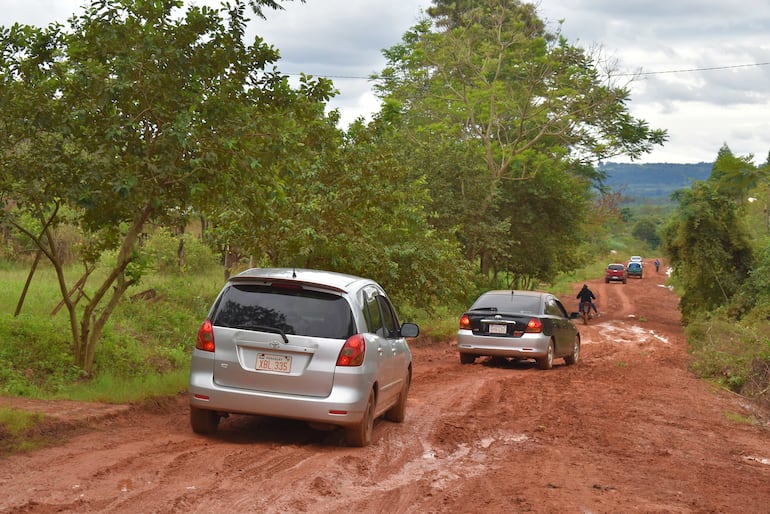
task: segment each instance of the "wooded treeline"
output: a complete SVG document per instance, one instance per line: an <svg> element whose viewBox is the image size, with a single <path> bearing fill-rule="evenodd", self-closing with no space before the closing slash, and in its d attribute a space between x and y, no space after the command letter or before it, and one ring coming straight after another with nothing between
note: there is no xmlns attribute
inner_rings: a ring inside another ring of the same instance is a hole
<svg viewBox="0 0 770 514"><path fill-rule="evenodd" d="M158 226L177 227L202 219L205 242L222 254L236 250L261 265L318 267L375 277L399 298L425 308L463 296L473 284L525 287L584 264L591 247L618 215L617 206L601 197L603 174L594 164L617 155L641 156L666 140L665 132L629 115L629 90L600 56L573 45L558 32L548 31L533 5L514 0L434 1L426 16L385 52L388 64L375 78L383 109L369 122L359 121L342 131L337 112L326 113L326 104L336 91L328 79L303 76L295 88L279 70L279 53L258 37L245 42L246 13L281 6L268 0L236 0L218 8L187 6L181 1L107 0L93 3L65 26L34 27L17 25L0 29L0 191L3 225L26 237L56 270L77 364L89 372L102 329L127 290L139 282L148 265L141 241ZM76 256L83 266L73 268L57 234L64 227L74 227L80 235Z"/></svg>

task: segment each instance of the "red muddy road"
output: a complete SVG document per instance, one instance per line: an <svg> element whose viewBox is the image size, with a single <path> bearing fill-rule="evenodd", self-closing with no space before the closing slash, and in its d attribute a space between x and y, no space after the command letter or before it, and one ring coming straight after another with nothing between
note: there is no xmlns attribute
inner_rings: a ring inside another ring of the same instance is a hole
<svg viewBox="0 0 770 514"><path fill-rule="evenodd" d="M82 429L59 446L0 459L0 511L20 513L87 512L207 513L211 512L324 513L413 513L474 512L611 513L623 512L688 513L770 513L770 427L766 416L744 399L693 378L686 368L687 358L674 294L662 286L665 275L652 272L627 284L591 282L602 317L582 327L583 354L579 365L567 367L559 360L552 371L539 371L533 363L491 364L480 358L474 365L460 365L453 341L440 343L414 342L414 376L405 424L377 421L372 445L364 449L345 447L340 432L316 432L297 422L236 416L223 421L216 437L201 437L190 432L184 396L150 408L117 409L109 406ZM63 417L83 417L69 405L53 403L39 407ZM576 309L576 299L563 297L566 306Z"/></svg>

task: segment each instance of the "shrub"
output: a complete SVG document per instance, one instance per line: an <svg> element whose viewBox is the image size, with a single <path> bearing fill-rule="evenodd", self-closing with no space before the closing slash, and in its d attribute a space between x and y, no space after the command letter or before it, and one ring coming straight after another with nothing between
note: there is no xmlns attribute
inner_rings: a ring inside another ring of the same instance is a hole
<svg viewBox="0 0 770 514"><path fill-rule="evenodd" d="M765 333L767 324L757 324L737 323L722 311L710 317L701 317L689 323L686 329L689 350L692 357L691 368L698 377L714 379L735 392L751 396L768 398L768 383L770 379L770 340Z"/></svg>

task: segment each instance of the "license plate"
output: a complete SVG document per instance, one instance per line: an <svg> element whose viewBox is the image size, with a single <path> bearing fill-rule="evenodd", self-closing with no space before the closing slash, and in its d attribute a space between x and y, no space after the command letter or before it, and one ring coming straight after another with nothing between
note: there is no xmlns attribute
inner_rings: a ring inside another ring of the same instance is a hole
<svg viewBox="0 0 770 514"><path fill-rule="evenodd" d="M292 357L290 356L279 355L262 353L258 353L256 360L256 370L279 372L282 373L289 373L291 370L291 365Z"/></svg>
<svg viewBox="0 0 770 514"><path fill-rule="evenodd" d="M507 332L507 325L494 324L490 324L488 328L488 332L490 333L499 334L506 334Z"/></svg>

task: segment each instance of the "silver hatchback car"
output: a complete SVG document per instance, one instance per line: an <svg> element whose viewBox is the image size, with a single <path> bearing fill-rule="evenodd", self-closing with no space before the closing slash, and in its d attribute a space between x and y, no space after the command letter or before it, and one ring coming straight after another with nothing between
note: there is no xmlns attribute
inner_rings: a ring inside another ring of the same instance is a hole
<svg viewBox="0 0 770 514"><path fill-rule="evenodd" d="M229 279L217 297L199 331L191 362L190 385L190 420L193 431L204 434L216 432L220 418L233 413L271 416L303 420L313 425L344 427L347 444L364 447L371 443L374 419L382 415L392 422L404 421L412 368L412 356L406 338L418 336L419 327L412 323L400 324L394 308L383 288L372 280L339 273L305 269L273 268L248 270Z"/></svg>
<svg viewBox="0 0 770 514"><path fill-rule="evenodd" d="M545 292L510 290L496 290L483 293L461 317L457 338L457 346L461 364L471 364L478 356L486 356L521 359L534 359L541 369L551 369L554 358L563 358L567 365L575 364L579 360L581 345L579 332L560 301L553 295Z"/></svg>

